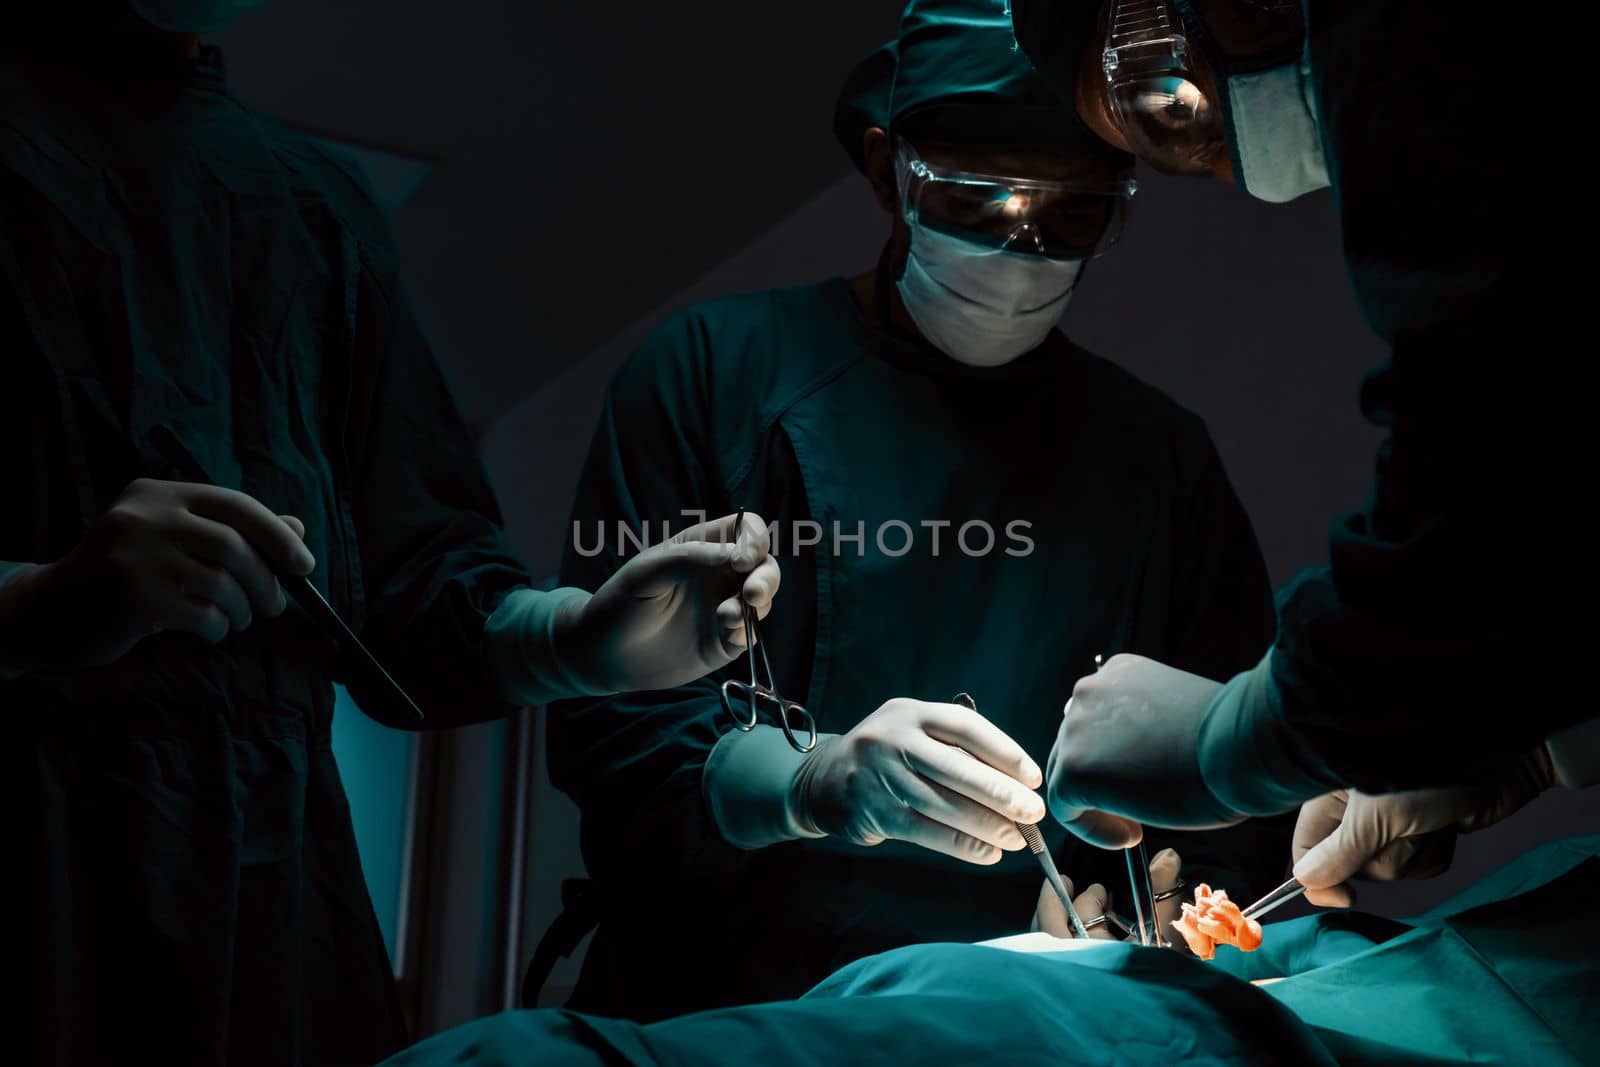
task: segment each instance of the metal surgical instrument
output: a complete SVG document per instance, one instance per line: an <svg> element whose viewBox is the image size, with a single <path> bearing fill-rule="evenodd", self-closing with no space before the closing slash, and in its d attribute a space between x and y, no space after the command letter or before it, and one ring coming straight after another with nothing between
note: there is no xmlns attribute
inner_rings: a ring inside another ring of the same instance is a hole
<svg viewBox="0 0 1600 1067"><path fill-rule="evenodd" d="M1258 900L1242 910L1242 917L1249 919L1258 919L1285 904L1297 898L1306 892L1306 887L1292 877L1285 882Z"/></svg>
<svg viewBox="0 0 1600 1067"><path fill-rule="evenodd" d="M1015 823L1027 846L1037 859L1049 884L1058 897L1064 908L1072 930L1076 937L1085 939L1089 936L1087 927L1079 915L1051 854L1036 824ZM977 711L976 701L968 694L963 692L953 698L952 703Z"/></svg>
<svg viewBox="0 0 1600 1067"><path fill-rule="evenodd" d="M759 639L757 622L752 607L741 598L740 603L746 639L746 651L750 666L750 683L730 679L723 682L720 690L723 706L737 729L748 733L759 723L758 702L770 703L775 707L778 723L791 747L802 753L810 753L818 743L818 732L814 718L803 706L778 694L764 644ZM737 513L733 536L736 543L743 524L745 509L741 507ZM737 710L733 693L742 698L749 714L741 715ZM795 728L796 723L807 737L803 743ZM757 670L758 654L761 672L766 677L763 682Z"/></svg>
<svg viewBox="0 0 1600 1067"><path fill-rule="evenodd" d="M355 652L368 671L420 719L426 718L422 710L343 620L307 576L278 574L278 578L286 593L311 615L318 618L336 639ZM155 428L152 434L165 459L181 472L184 478L195 483L219 486L173 431L162 425Z"/></svg>
<svg viewBox="0 0 1600 1067"><path fill-rule="evenodd" d="M1159 925L1157 899L1149 873L1149 861L1142 837L1137 846L1137 863L1135 859L1135 847L1127 847L1124 851L1135 915L1141 946L1166 947ZM1104 657L1098 653L1094 658L1096 672L1103 666ZM1146 922L1144 901L1148 901L1149 915L1148 926ZM1140 876L1136 873L1136 866L1142 874L1143 892L1141 900Z"/></svg>

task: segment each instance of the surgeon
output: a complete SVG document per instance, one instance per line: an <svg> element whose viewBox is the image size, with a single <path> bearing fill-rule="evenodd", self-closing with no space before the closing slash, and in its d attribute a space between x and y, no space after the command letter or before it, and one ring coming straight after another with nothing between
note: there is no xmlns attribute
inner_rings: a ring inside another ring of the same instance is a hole
<svg viewBox="0 0 1600 1067"><path fill-rule="evenodd" d="M711 520L652 547L595 587L539 592L506 544L483 467L397 280L396 254L381 212L353 167L251 110L229 93L218 55L195 37L226 22L231 4L105 1L8 11L0 43L0 456L0 706L23 759L21 842L12 852L24 895L21 983L38 998L15 1044L37 1042L41 1064L371 1064L404 1045L406 1032L329 740L336 679L347 682L363 711L396 727L449 727L552 699L681 684L729 662L744 646L743 614L765 615L779 579L760 518ZM306 575L424 710L424 720L285 592L287 579Z"/></svg>
<svg viewBox="0 0 1600 1067"><path fill-rule="evenodd" d="M1494 145L1491 132L1522 128L1525 96L1505 79L1503 24L1447 2L1391 4L1376 0L1141 0L1015 0L1015 34L1040 71L1105 141L1168 173L1233 181L1257 199L1279 202L1331 185L1339 215L1343 253L1363 313L1391 351L1361 387L1362 413L1385 432L1367 502L1331 525L1329 566L1302 573L1281 595L1278 637L1258 664L1221 685L1159 658L1119 657L1077 684L1048 768L1050 807L1080 837L1108 846L1138 838L1137 820L1168 827L1216 826L1309 803L1301 813L1295 871L1319 903L1348 903L1345 877L1437 870L1454 832L1493 823L1551 786L1585 787L1599 778L1593 700L1584 699L1571 610L1593 601L1589 548L1572 537L1570 494L1588 479L1578 468L1577 413L1562 338L1580 330L1547 262L1528 247L1530 158ZM1541 100L1562 98L1541 80Z"/></svg>
<svg viewBox="0 0 1600 1067"><path fill-rule="evenodd" d="M1037 757L1050 749L1061 699L1100 653L1141 652L1219 679L1258 659L1272 630L1267 578L1254 535L1200 419L1069 339L1055 328L1129 207L1131 158L1094 138L1016 53L1001 5L983 0L916 0L904 10L897 40L855 69L839 103L835 129L893 226L876 268L807 286L718 299L668 319L612 380L578 493L564 581L600 582L628 557L610 530L656 522L690 497L722 510L746 504L773 518L790 608L759 634L780 693L807 706L823 734L814 751L797 751L765 700L754 730L734 730L718 682L750 680L747 662L676 690L558 704L551 717L551 777L580 804L584 855L595 882L599 926L571 1007L641 1018L798 994L850 959L915 941L980 939L1027 928L1042 879L1014 824L1042 818ZM1288 826L1161 838L1150 851L1158 879L1209 879L1242 895L1281 879ZM1124 859L1046 828L1049 844L1087 902L1132 916ZM952 701L967 692L978 712Z"/></svg>

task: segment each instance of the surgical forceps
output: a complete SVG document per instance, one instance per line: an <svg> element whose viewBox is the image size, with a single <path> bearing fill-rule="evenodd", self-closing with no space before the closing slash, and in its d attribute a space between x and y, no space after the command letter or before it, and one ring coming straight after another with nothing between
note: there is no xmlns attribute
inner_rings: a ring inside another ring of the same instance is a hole
<svg viewBox="0 0 1600 1067"><path fill-rule="evenodd" d="M791 747L802 753L810 753L818 743L818 732L814 718L803 706L778 694L764 643L759 640L757 620L751 607L740 598L740 603L746 639L746 651L750 666L750 680L748 684L734 679L723 681L720 692L723 706L737 729L748 733L759 723L758 703L765 702L775 706L778 723ZM745 509L741 507L737 513L733 536L736 543L743 524ZM742 698L748 710L748 715L741 715L736 709L735 693ZM796 724L807 737L803 743L796 731ZM765 679L763 683L757 669L757 656Z"/></svg>
<svg viewBox="0 0 1600 1067"><path fill-rule="evenodd" d="M1082 939L1088 939L1088 929L1078 913L1051 854L1036 824L1014 822L1029 849L1037 859L1049 884L1062 904L1074 935ZM951 702L977 712L976 701L968 694L964 692L956 695Z"/></svg>
<svg viewBox="0 0 1600 1067"><path fill-rule="evenodd" d="M1149 873L1149 861L1144 841L1142 837L1137 846L1125 848L1124 852L1135 915L1134 920L1138 930L1141 946L1165 947L1165 941L1159 927L1158 897L1153 888ZM1103 666L1104 657L1098 653L1094 658L1096 672ZM1143 895L1141 900L1140 878L1136 871L1135 849L1137 852L1137 868L1142 875ZM1149 907L1149 920L1147 926L1144 908L1145 900ZM1172 894L1162 894L1163 900Z"/></svg>
<svg viewBox="0 0 1600 1067"><path fill-rule="evenodd" d="M1306 887L1292 877L1257 901L1242 910L1243 917L1249 919L1259 919L1270 912L1306 893Z"/></svg>

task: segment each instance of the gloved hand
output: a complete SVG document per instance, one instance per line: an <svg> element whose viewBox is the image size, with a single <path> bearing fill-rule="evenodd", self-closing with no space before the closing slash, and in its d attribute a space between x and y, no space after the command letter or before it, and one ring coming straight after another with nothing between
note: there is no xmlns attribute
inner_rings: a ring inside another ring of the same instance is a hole
<svg viewBox="0 0 1600 1067"><path fill-rule="evenodd" d="M1048 798L1052 814L1071 831L1090 843L1110 849L1136 844L1142 836L1141 820L1176 828L1215 828L1241 821L1243 816L1224 807L1204 785L1196 750L1196 737L1205 714L1223 688L1219 683L1134 655L1114 655L1096 672L1079 680L1066 706L1057 739L1047 761Z"/></svg>
<svg viewBox="0 0 1600 1067"><path fill-rule="evenodd" d="M628 559L591 597L576 597L563 604L555 625L556 653L595 692L618 692L672 688L693 681L728 664L745 650L745 634L741 604L748 604L760 619L767 616L780 583L779 563L771 556L767 523L756 514L746 512L742 529L736 532L734 515L692 526Z"/></svg>
<svg viewBox="0 0 1600 1067"><path fill-rule="evenodd" d="M141 479L130 483L110 508L96 520L80 544L58 562L21 569L0 586L0 624L5 632L4 667L8 673L88 668L116 662L144 637L167 630L191 633L213 644L249 626L257 615L274 617L286 610L285 596L274 571L304 576L316 566L302 539L305 529L297 518L277 515L245 493L206 485Z"/></svg>
<svg viewBox="0 0 1600 1067"><path fill-rule="evenodd" d="M794 821L807 833L835 835L860 845L875 845L890 839L902 840L979 865L995 864L1004 852L1026 847L1014 821L1038 822L1045 814L1043 801L1032 791L1042 783L1041 772L1019 745L977 712L959 705L897 699L888 701L845 734L825 737L796 773L788 795Z"/></svg>
<svg viewBox="0 0 1600 1067"><path fill-rule="evenodd" d="M1101 847L1123 847L1140 839L1142 822L1175 829L1206 829L1230 825L1251 816L1284 813L1340 784L1285 724L1277 705L1269 653L1257 666L1222 684L1135 655L1115 655L1096 673L1079 680L1064 711L1062 727L1047 763L1051 811L1075 834Z"/></svg>
<svg viewBox="0 0 1600 1067"><path fill-rule="evenodd" d="M1149 867L1151 886L1157 895L1172 894L1156 903L1157 928L1162 931L1162 942L1167 947L1192 956L1184 939L1173 932L1171 924L1179 916L1184 898L1182 893L1171 893L1180 884L1181 856L1169 847L1152 856ZM1081 894L1074 895L1073 902L1092 939L1139 941L1137 933L1125 933L1105 917L1109 909L1116 903L1121 918L1135 923L1135 910L1130 902L1119 902L1101 883L1093 883ZM1074 937L1065 909L1047 881L1042 884L1031 929L1064 938ZM1064 877L1069 893L1074 892L1071 880ZM1147 912L1150 906L1141 901Z"/></svg>
<svg viewBox="0 0 1600 1067"><path fill-rule="evenodd" d="M1292 839L1293 874L1307 889L1306 900L1324 907L1349 907L1356 896L1346 880L1356 876L1383 881L1434 876L1447 869L1453 856L1455 834L1493 826L1556 783L1548 750L1542 745L1516 760L1493 782L1483 787L1420 790L1375 796L1341 789L1303 804Z"/></svg>

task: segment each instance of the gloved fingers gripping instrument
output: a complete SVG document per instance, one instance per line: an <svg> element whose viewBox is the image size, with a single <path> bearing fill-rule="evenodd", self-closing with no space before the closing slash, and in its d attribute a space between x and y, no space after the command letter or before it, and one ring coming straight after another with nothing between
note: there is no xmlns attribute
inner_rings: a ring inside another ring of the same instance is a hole
<svg viewBox="0 0 1600 1067"><path fill-rule="evenodd" d="M722 705L738 730L745 732L753 731L760 719L758 707L770 704L775 710L775 716L790 746L800 753L808 753L815 749L818 742L818 731L814 718L805 707L780 695L777 691L765 644L759 641L758 626L752 606L741 601L746 642L746 652L750 668L750 681L746 683L733 679L726 680L720 688ZM735 523L735 538L742 527L745 509L740 508Z"/></svg>

